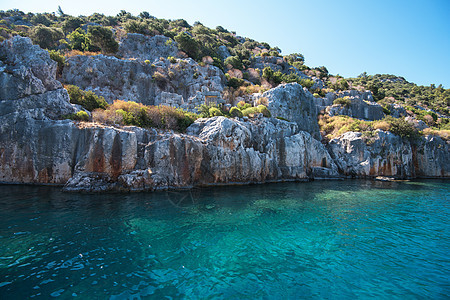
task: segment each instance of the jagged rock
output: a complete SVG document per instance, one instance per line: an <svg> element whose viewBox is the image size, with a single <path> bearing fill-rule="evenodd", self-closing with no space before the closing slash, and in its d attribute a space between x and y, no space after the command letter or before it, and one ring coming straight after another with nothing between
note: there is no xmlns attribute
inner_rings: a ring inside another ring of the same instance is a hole
<svg viewBox="0 0 450 300"><path fill-rule="evenodd" d="M312 81L313 79L314 84L312 85L311 90L322 89L325 87L325 83L320 79L316 77L311 77Z"/></svg>
<svg viewBox="0 0 450 300"><path fill-rule="evenodd" d="M450 172L450 155L448 144L438 137L432 137L422 138L418 141L412 143L398 136L388 132L377 130L375 138L368 140L361 135L363 134L356 132L347 132L338 138L331 140L328 147L331 155L334 159L339 168L341 173L347 176L360 177L392 176L398 178L407 178L419 176L424 177L447 177Z"/></svg>
<svg viewBox="0 0 450 300"><path fill-rule="evenodd" d="M65 89L58 89L37 94L31 95L20 99L12 100L0 100L0 117L5 117L10 114L21 116L28 118L41 119L47 119L45 118L56 119L60 118L64 115L67 115L79 110L69 103L69 97Z"/></svg>
<svg viewBox="0 0 450 300"><path fill-rule="evenodd" d="M412 125L418 130L421 131L427 128L429 128L427 124L424 121L415 119L415 118L408 116L409 117L405 117L405 121L406 121Z"/></svg>
<svg viewBox="0 0 450 300"><path fill-rule="evenodd" d="M350 106L337 105L332 105L326 108L327 111L330 116L343 115L347 115L355 118L369 120L379 120L384 118L384 114L383 109L380 105L373 101L373 97L370 91L361 92L356 90L351 90L347 91L342 91L338 93L327 93L326 97L328 104L330 100L334 100L337 98L342 98L347 97L351 102ZM323 108L322 103L317 103L321 110Z"/></svg>
<svg viewBox="0 0 450 300"><path fill-rule="evenodd" d="M220 57L224 60L227 58L231 56L231 55L228 50L226 46L224 45L222 45L218 47L217 52Z"/></svg>
<svg viewBox="0 0 450 300"><path fill-rule="evenodd" d="M291 83L287 84L282 84L277 87L256 96L255 98L257 99L262 97L267 99L268 107L273 117L281 117L290 121L298 123L299 129L309 132L315 139L320 139L319 127L317 121L317 110L314 98L312 94L307 89L296 83Z"/></svg>
<svg viewBox="0 0 450 300"><path fill-rule="evenodd" d="M62 87L60 82L56 80L56 73L57 63L50 59L48 52L33 44L29 38L16 36L8 40L3 41L0 45L0 87L0 100L13 100L22 98L30 95L43 93L47 91L58 89Z"/></svg>
<svg viewBox="0 0 450 300"><path fill-rule="evenodd" d="M83 89L89 89L104 97L110 103L116 99L139 102L148 105L155 105L162 104L178 106L191 110L206 100L203 91L220 92L224 89L225 79L223 73L217 67L209 65L201 66L191 59L178 59L174 64L165 58L152 65L137 60L124 60L102 55L95 56L75 56L68 59L63 72L62 78L65 83L77 85ZM192 98L197 96L201 92L200 99Z"/></svg>
<svg viewBox="0 0 450 300"><path fill-rule="evenodd" d="M201 185L208 185L293 180L306 180L317 174L319 169L329 178L338 178L337 167L322 144L303 131L298 131L296 124L275 119L262 118L254 122L247 122L219 117L208 119L201 119L189 127L186 134L148 132L143 134L146 130L127 129L134 132L137 142L122 140L128 145L136 145L136 165L134 169L126 168L117 176L106 169L102 172L92 168L88 168L89 164L78 162L74 177L67 182L66 190L93 191L113 190L120 191L153 190L172 188L183 188ZM91 139L85 148L94 149L98 144ZM106 181L105 187L98 183L102 180ZM94 153L91 149L86 153ZM109 131L118 129L104 129Z"/></svg>
<svg viewBox="0 0 450 300"><path fill-rule="evenodd" d="M143 61L148 60L151 62L153 62L160 59L160 57L166 58L170 56L176 57L179 51L176 42L166 36L158 35L150 37L141 34L133 33L128 33L126 38L121 41L119 48L118 55L124 58L128 59L133 58L138 59Z"/></svg>
<svg viewBox="0 0 450 300"><path fill-rule="evenodd" d="M398 104L392 104L388 105L388 110L390 111L390 115L395 118L397 118L404 117L408 115L405 108L402 106Z"/></svg>

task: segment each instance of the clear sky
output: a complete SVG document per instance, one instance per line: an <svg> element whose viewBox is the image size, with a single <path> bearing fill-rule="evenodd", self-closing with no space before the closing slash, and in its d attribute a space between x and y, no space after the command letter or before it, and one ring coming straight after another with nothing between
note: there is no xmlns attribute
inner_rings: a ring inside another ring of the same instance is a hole
<svg viewBox="0 0 450 300"><path fill-rule="evenodd" d="M66 14L75 15L90 15L93 11L115 16L122 9L136 15L145 10L155 17L170 19L185 19L191 24L198 20L206 26L214 28L219 25L242 36L248 37L280 48L283 54L298 52L304 54L308 66L326 66L331 74L339 74L345 77L354 77L365 71L369 74L393 74L405 77L409 81L420 85L443 84L445 88L450 88L450 0L379 0L375 1L355 0L324 0L320 1L308 0L251 1L239 0L219 1L197 0L136 1L74 0L68 1L22 0L18 1L0 0L0 10L17 8L25 12L56 12L59 4Z"/></svg>

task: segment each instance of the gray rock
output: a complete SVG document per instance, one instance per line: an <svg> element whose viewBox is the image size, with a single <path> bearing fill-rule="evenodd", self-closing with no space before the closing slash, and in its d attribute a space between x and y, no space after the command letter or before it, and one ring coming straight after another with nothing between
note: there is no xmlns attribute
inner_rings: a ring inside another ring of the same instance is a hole
<svg viewBox="0 0 450 300"><path fill-rule="evenodd" d="M217 52L222 59L224 60L229 57L231 56L231 55L228 50L226 46L224 45L222 45L218 47Z"/></svg>
<svg viewBox="0 0 450 300"><path fill-rule="evenodd" d="M176 57L179 51L176 42L166 36L158 35L151 37L140 34L134 33L128 33L126 38L120 42L119 48L118 55L122 57L127 59L134 58L143 61L148 60L151 62L153 62L160 59L160 57L166 58L170 56Z"/></svg>
<svg viewBox="0 0 450 300"><path fill-rule="evenodd" d="M406 109L402 106L398 104L391 104L387 106L390 112L390 115L395 118L398 118L407 116L407 114Z"/></svg>
<svg viewBox="0 0 450 300"><path fill-rule="evenodd" d="M375 138L369 139L363 137L361 133L353 132L347 132L338 138L331 140L328 146L331 155L334 159L341 173L346 176L357 177L365 177L388 176L398 178L433 177L448 177L450 172L450 155L448 144L438 137L431 137L423 138L413 143L389 132L377 130Z"/></svg>
<svg viewBox="0 0 450 300"><path fill-rule="evenodd" d="M405 121L406 121L412 125L418 130L421 131L427 128L429 128L427 124L424 121L415 119L415 118L408 116L409 117L405 117Z"/></svg>
<svg viewBox="0 0 450 300"><path fill-rule="evenodd" d="M191 110L205 101L205 93L216 92L221 93L224 87L225 79L223 72L216 67L209 65L201 66L191 59L178 59L176 63L171 63L167 58L152 65L134 60L125 60L102 55L95 56L76 56L69 58L63 72L62 79L66 84L73 84L85 89L91 90L103 97L110 103L117 99L138 102L148 105L157 105L162 104L181 107Z"/></svg>
<svg viewBox="0 0 450 300"><path fill-rule="evenodd" d="M354 90L350 90L348 91L342 91L338 93L328 93L326 97L328 104L331 100L333 101L337 98L342 98L346 97L351 100L350 106L337 105L332 105L326 108L327 111L330 116L342 115L346 115L355 118L367 120L379 120L385 117L383 109L380 105L373 101L373 97L370 91L361 92ZM323 109L323 105L322 107L318 102L320 109Z"/></svg>
<svg viewBox="0 0 450 300"><path fill-rule="evenodd" d="M47 91L62 88L61 83L56 80L56 71L57 63L50 59L48 52L33 44L29 38L16 36L8 40L3 41L0 45L0 87L0 100L12 100L22 98L30 95L43 93Z"/></svg>
<svg viewBox="0 0 450 300"><path fill-rule="evenodd" d="M317 107L313 96L307 89L296 83L291 83L289 84L282 84L277 87L263 93L254 98L257 98L265 97L268 101L268 107L273 117L281 117L290 121L296 122L300 129L309 132L315 139L320 139L319 127L317 121Z"/></svg>

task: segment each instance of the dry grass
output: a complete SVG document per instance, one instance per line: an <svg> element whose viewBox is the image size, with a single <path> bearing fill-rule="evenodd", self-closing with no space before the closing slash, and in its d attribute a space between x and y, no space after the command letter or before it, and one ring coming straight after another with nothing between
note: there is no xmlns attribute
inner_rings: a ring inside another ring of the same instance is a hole
<svg viewBox="0 0 450 300"><path fill-rule="evenodd" d="M385 131L389 131L390 129L390 124L385 121L381 120L381 121L374 122L373 126L375 130L376 129L380 129Z"/></svg>
<svg viewBox="0 0 450 300"><path fill-rule="evenodd" d="M104 124L114 125L133 125L143 127L153 127L163 129L170 129L183 132L198 116L194 114L172 107L162 105L160 106L147 106L140 103L129 101L117 100L105 110L94 110L92 117L93 121Z"/></svg>
<svg viewBox="0 0 450 300"><path fill-rule="evenodd" d="M423 130L423 134L426 135L433 135L438 136L447 141L450 140L450 130L439 130L428 128L427 128Z"/></svg>

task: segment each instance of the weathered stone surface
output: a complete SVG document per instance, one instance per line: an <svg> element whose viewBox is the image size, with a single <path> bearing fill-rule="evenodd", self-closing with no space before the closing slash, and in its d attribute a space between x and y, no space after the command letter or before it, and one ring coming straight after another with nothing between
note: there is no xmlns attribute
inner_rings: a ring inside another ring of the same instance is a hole
<svg viewBox="0 0 450 300"><path fill-rule="evenodd" d="M74 113L77 109L69 103L69 97L65 89L59 89L36 94L30 95L20 99L12 100L0 100L0 117L4 117L11 114L28 118L40 119L44 119L48 118L53 119L57 119L64 115Z"/></svg>
<svg viewBox="0 0 450 300"><path fill-rule="evenodd" d="M412 143L400 137L388 132L377 130L376 137L367 143L361 133L353 132L348 132L337 138L330 141L329 146L330 153L338 166L341 173L347 176L356 177L364 177L389 176L399 178L413 178L418 176L425 177L448 177L450 172L450 154L448 144L438 137L428 137Z"/></svg>
<svg viewBox="0 0 450 300"><path fill-rule="evenodd" d="M356 90L350 90L348 91L342 91L338 93L328 93L326 97L328 104L330 100L334 100L337 98L349 97L348 98L351 102L350 106L336 105L332 105L326 108L327 111L330 116L343 115L347 115L351 117L360 119L369 120L379 120L385 117L383 109L380 105L373 101L373 97L370 91L361 92ZM318 103L320 107L322 103ZM322 105L320 108L323 109Z"/></svg>
<svg viewBox="0 0 450 300"><path fill-rule="evenodd" d="M274 72L279 71L286 74L293 73L297 74L300 77L305 79L309 77L300 71L296 68L288 64L284 59L280 57L270 56L256 56L251 64L251 68L258 69L262 72L265 67L270 67Z"/></svg>
<svg viewBox="0 0 450 300"><path fill-rule="evenodd" d="M392 104L388 105L388 108L392 117L397 118L404 117L408 115L405 108L402 106L398 104Z"/></svg>
<svg viewBox="0 0 450 300"><path fill-rule="evenodd" d="M179 51L176 42L166 36L158 35L151 37L140 34L134 33L128 33L126 38L120 42L119 48L118 55L124 58L130 59L131 58L138 59L143 61L148 60L151 62L153 62L160 59L160 57L166 58L170 56L176 57Z"/></svg>
<svg viewBox="0 0 450 300"><path fill-rule="evenodd" d="M188 128L185 135L130 126L118 128L89 123L61 120L61 116L80 110L70 103L67 93L55 79L56 67L46 52L32 45L28 39L15 38L0 45L2 96L0 100L0 182L51 184L65 185L66 191L135 191L237 183L268 182L290 180L307 180L313 178L337 178L339 169L345 176L368 177L380 175L399 177L448 177L450 172L448 143L439 138L430 136L411 143L392 134L381 131L367 144L360 133L348 133L330 142L328 151L318 140L318 131L316 105L311 94L297 84L282 85L257 97L266 97L273 115L288 119L294 122L259 116L255 118L230 119L219 117L198 120ZM190 59L176 61L160 60L153 66L134 60L124 60L100 55L92 57L83 56L70 58L63 78L69 82L111 97L138 101L148 104L168 104L190 107L203 100L205 95L218 95L223 87L223 75L217 68L209 66L202 67ZM162 76L156 81L156 71ZM35 62L26 61L30 56Z"/></svg>
<svg viewBox="0 0 450 300"><path fill-rule="evenodd" d="M18 36L16 36L11 39L3 41L0 45L0 100L13 100L22 98L30 95L43 93L47 91L62 88L60 82L56 80L56 69L57 63L50 59L48 52L35 45L32 45L31 39Z"/></svg>
<svg viewBox="0 0 450 300"><path fill-rule="evenodd" d="M205 101L205 92L222 92L225 82L224 74L216 67L209 65L201 66L191 59L178 59L173 63L166 59L150 64L135 60L127 60L101 55L95 56L75 56L68 59L62 75L63 82L76 85L84 89L89 89L102 96L110 103L116 99L139 102L148 105L166 104L181 107L192 110L197 106Z"/></svg>
<svg viewBox="0 0 450 300"><path fill-rule="evenodd" d="M231 56L231 55L228 50L226 46L224 45L222 45L218 47L217 52L223 60L224 60L229 57Z"/></svg>
<svg viewBox="0 0 450 300"><path fill-rule="evenodd" d="M298 132L296 124L280 120L263 118L254 122L247 122L219 117L208 119L200 119L188 129L188 135L183 134L148 132L135 133L138 143L130 143L137 146L135 170L125 169L115 178L110 171L99 172L88 167L87 163L78 163L76 172L66 185L66 190L93 191L115 190L122 191L151 190L174 188L184 188L193 186L292 180L308 180L321 169L327 178L338 178L337 167L322 144L303 131ZM108 181L106 187L98 183L102 180ZM88 149L94 148L91 143ZM94 152L90 150L86 153Z"/></svg>
<svg viewBox="0 0 450 300"><path fill-rule="evenodd" d="M268 103L268 107L273 117L281 117L290 121L296 122L300 130L307 131L316 139L320 139L319 127L317 120L317 109L313 95L306 89L296 83L290 83L288 84L282 84L277 87L258 95L256 99L263 97L267 99Z"/></svg>
<svg viewBox="0 0 450 300"><path fill-rule="evenodd" d="M0 129L0 181L7 182L42 183L65 184L77 171L103 173L113 178L117 178L122 172L134 169L137 158L137 144L136 135L132 132L106 127L95 126L84 128L80 128L72 121L67 120L59 121L50 120L45 118L41 119L28 118L11 114L8 118L2 117L2 125Z"/></svg>

